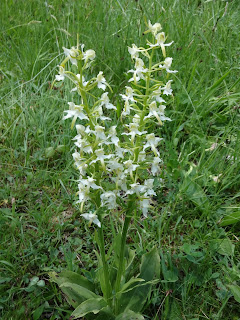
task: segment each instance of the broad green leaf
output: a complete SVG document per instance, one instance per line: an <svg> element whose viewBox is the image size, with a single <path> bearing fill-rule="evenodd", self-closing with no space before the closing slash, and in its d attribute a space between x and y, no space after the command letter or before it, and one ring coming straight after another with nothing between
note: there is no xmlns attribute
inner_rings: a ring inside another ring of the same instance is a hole
<svg viewBox="0 0 240 320"><path fill-rule="evenodd" d="M72 304L75 308L81 303L86 300L94 298L100 298L96 294L89 290L79 285L72 283L66 283L68 282L61 284L60 287L67 296L72 300L77 302L77 304Z"/></svg>
<svg viewBox="0 0 240 320"><path fill-rule="evenodd" d="M49 273L50 278L59 285L63 284L65 282L73 283L79 285L88 289L91 291L94 291L94 285L88 279L81 275L75 272L74 272L66 270L58 274L54 272Z"/></svg>
<svg viewBox="0 0 240 320"><path fill-rule="evenodd" d="M91 291L94 291L94 287L92 283L82 276L77 273L70 271L64 271L59 274L58 274L54 272L49 273L50 279L58 284L63 292L66 296L68 303L74 307L75 308L86 299L80 294L75 290L71 289L68 285L68 287L61 286L65 283L70 283L74 284Z"/></svg>
<svg viewBox="0 0 240 320"><path fill-rule="evenodd" d="M233 212L225 216L222 220L220 224L220 226L225 226L230 225L235 223L240 222L240 211L235 211L237 212Z"/></svg>
<svg viewBox="0 0 240 320"><path fill-rule="evenodd" d="M143 255L141 264L140 269L140 278L142 278L146 281L151 281L155 276L159 277L160 273L160 257L157 248L155 248L151 251Z"/></svg>
<svg viewBox="0 0 240 320"><path fill-rule="evenodd" d="M160 258L158 252L156 248L151 251L143 255L141 264L140 269L140 273L139 278L145 280L146 284L142 283L135 286L133 283L133 290L130 285L131 290L127 290L128 292L122 294L120 301L121 310L129 309L135 312L140 312L144 305L145 301L146 301L151 290L152 285L154 281L152 280L157 276L159 279L160 269Z"/></svg>
<svg viewBox="0 0 240 320"><path fill-rule="evenodd" d="M227 286L230 290L233 295L235 300L240 303L240 287L237 285L227 285Z"/></svg>
<svg viewBox="0 0 240 320"><path fill-rule="evenodd" d="M107 304L106 302L103 298L99 297L101 298L92 298L85 301L78 306L73 312L71 316L74 318L72 319L77 319L84 316L89 313L97 314L98 313L104 308L108 305Z"/></svg>
<svg viewBox="0 0 240 320"><path fill-rule="evenodd" d="M232 243L230 239L228 238L224 238L226 239L218 240L219 247L218 248L218 253L219 253L223 255L229 256L233 256L234 254L235 245L233 244Z"/></svg>
<svg viewBox="0 0 240 320"><path fill-rule="evenodd" d="M133 312L134 311L128 310L124 312L117 316L115 320L144 320L144 318L141 314Z"/></svg>

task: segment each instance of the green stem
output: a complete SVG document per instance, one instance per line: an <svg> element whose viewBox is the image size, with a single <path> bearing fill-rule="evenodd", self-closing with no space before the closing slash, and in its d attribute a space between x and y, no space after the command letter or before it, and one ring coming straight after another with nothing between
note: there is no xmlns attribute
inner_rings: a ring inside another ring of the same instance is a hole
<svg viewBox="0 0 240 320"><path fill-rule="evenodd" d="M142 113L140 119L140 128L143 124L143 120L147 109L147 102L149 94L150 84L150 75L152 67L152 61L154 53L154 49L152 49L152 50L149 61L149 66L148 68L149 72L146 77L146 85L145 98L143 104L144 102L144 105Z"/></svg>
<svg viewBox="0 0 240 320"><path fill-rule="evenodd" d="M102 227L100 228L98 228L99 246L102 262L104 274L104 278L106 290L106 300L110 300L109 299L111 296L111 289L109 277L109 273L108 266L106 260L105 250L104 243L104 238L103 231Z"/></svg>
<svg viewBox="0 0 240 320"><path fill-rule="evenodd" d="M80 89L81 96L84 102L84 108L88 116L89 120L90 127L93 131L95 127L91 118L90 109L89 111L88 103L86 95L86 93Z"/></svg>
<svg viewBox="0 0 240 320"><path fill-rule="evenodd" d="M141 113L139 125L140 129L144 130L144 117L146 113L147 109L147 102L149 97L150 85L150 81L151 75L150 77L150 72L149 72L146 77L146 84L145 97L143 101L143 109ZM152 62L154 53L154 49L153 47L149 60L149 65L148 70L150 70L151 72L152 66ZM137 162L139 153L139 148L137 148L135 154L135 159ZM142 137L138 137L136 140L136 145L139 146L139 142L141 138Z"/></svg>
<svg viewBox="0 0 240 320"><path fill-rule="evenodd" d="M121 240L120 254L119 259L119 264L118 269L116 282L115 286L115 290L116 294L120 291L121 278L122 278L124 266L124 257L126 240L128 228L131 220L131 217L126 215L123 228ZM116 305L116 314L118 311L119 306L118 304L118 300L117 298ZM127 210L127 214L129 213Z"/></svg>

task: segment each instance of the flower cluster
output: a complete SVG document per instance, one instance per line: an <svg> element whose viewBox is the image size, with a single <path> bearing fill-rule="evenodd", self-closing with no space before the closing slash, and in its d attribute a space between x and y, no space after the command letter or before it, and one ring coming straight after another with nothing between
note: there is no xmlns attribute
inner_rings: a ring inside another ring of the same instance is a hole
<svg viewBox="0 0 240 320"><path fill-rule="evenodd" d="M76 149L73 155L75 165L79 172L78 189L78 202L82 211L86 208L85 204L90 200L95 211L82 214L84 218L101 227L102 216L100 208L107 210L115 210L119 207L125 207L128 201L135 201L135 206L146 218L150 205L152 196L156 195L153 189L154 178L143 180L144 172L153 177L159 175L161 171L160 145L163 139L155 135L151 130L153 121L162 126L164 121L172 121L169 117L165 116L165 100L167 96L172 95L171 80L164 84L153 76L162 72L173 73L178 72L170 70L172 58L166 56L165 47L171 45L171 43L166 44L164 32L159 33L161 26L158 22L153 25L149 20L147 33L151 33L155 43L148 42L148 48L139 48L134 44L127 49L135 63L135 68L128 71L132 76L129 80L129 85L125 89L125 93L120 95L123 102L121 116L113 126L112 120L116 117L117 107L109 101L109 93L106 89L112 90L101 70L95 77L88 79L87 71L95 58L95 50L84 51L84 44L70 49L63 48L66 57L59 67L59 73L56 77L56 81L62 81L66 78L70 79L74 85L72 92L77 92L78 96L68 103L70 109L65 111L64 119L72 118L72 127L76 127L76 135L73 139ZM153 64L154 53L159 47L162 51L164 60ZM68 71L64 68L69 60L76 72Z"/></svg>

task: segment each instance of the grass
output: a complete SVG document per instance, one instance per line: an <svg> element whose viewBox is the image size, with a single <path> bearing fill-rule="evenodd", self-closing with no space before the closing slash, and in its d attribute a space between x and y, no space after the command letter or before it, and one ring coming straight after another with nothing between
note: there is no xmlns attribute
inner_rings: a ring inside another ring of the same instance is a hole
<svg viewBox="0 0 240 320"><path fill-rule="evenodd" d="M225 216L236 214L239 218L240 182L239 143L240 139L239 84L239 1L166 1L97 1L9 1L0 2L0 37L1 67L0 71L1 135L1 173L2 181L0 209L0 319L69 319L71 310L58 288L48 281L47 272L67 269L86 272L98 264L92 251L95 246L93 229L88 230L74 206L76 173L72 166L72 133L67 124L60 120L71 96L67 87L50 87L56 73L57 65L61 60L62 46L69 47L76 44L77 33L86 47L96 50L97 60L94 72L103 70L113 87L113 101L119 101L119 94L128 81L124 73L131 67L130 57L127 52L127 45L144 43L144 18L161 22L169 40L174 40L174 44L168 51L168 55L173 57L174 68L179 71L174 79L174 98L168 106L169 116L174 120L163 128L161 134L165 140L165 148L161 151L165 166L163 188L159 186L154 208L150 217L146 220L136 221L130 231L128 241L139 257L155 245L161 250L161 284L155 288L144 315L146 319L239 319L239 304L234 298L228 286L234 284L239 285L239 222L225 226L220 225ZM49 146L55 150L53 157L47 157ZM214 182L213 177L221 175L218 182ZM209 151L214 142L218 147Z"/></svg>

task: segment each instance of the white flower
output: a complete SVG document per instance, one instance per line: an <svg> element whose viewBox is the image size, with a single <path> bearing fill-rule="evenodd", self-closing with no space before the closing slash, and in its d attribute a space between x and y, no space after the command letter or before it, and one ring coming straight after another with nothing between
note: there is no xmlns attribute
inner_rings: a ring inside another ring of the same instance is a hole
<svg viewBox="0 0 240 320"><path fill-rule="evenodd" d="M143 191L144 190L143 192L147 192L145 193L150 196L155 195L156 197L156 194L153 189L153 185L154 179L148 179L144 181L144 187Z"/></svg>
<svg viewBox="0 0 240 320"><path fill-rule="evenodd" d="M131 56L132 59L137 58L139 57L139 53L141 50L134 44L132 44L132 47L128 47L128 51Z"/></svg>
<svg viewBox="0 0 240 320"><path fill-rule="evenodd" d="M95 135L97 139L106 140L107 138L104 132L105 128L105 127L97 125L95 126L95 130L92 130L92 131Z"/></svg>
<svg viewBox="0 0 240 320"><path fill-rule="evenodd" d="M122 191L127 192L127 186L126 179L127 181L125 173L121 171L122 169L122 168L118 170L117 171L117 177L111 177L111 178L116 184L116 189L118 190L120 187ZM119 196L122 196L120 193Z"/></svg>
<svg viewBox="0 0 240 320"><path fill-rule="evenodd" d="M130 123L129 125L126 125L128 128L130 132L128 133L122 133L122 135L130 135L131 137L132 144L134 141L134 139L136 135L141 135L146 133L148 131L143 131L141 132L138 130L139 126L140 125L136 122L132 122L134 123Z"/></svg>
<svg viewBox="0 0 240 320"><path fill-rule="evenodd" d="M132 88L127 86L126 87L126 94L124 95L125 94L120 94L120 95L125 102L123 111L122 112L122 116L125 116L130 114L130 110L132 109L130 106L129 101L134 102L135 102L135 99L133 98L134 92Z"/></svg>
<svg viewBox="0 0 240 320"><path fill-rule="evenodd" d="M172 62L173 58L169 57L168 56L165 60L163 65L159 65L159 68L163 69L167 69L165 70L169 73L177 73L178 71L176 70L172 71L174 70L170 70L170 69Z"/></svg>
<svg viewBox="0 0 240 320"><path fill-rule="evenodd" d="M64 80L65 76L65 71L64 67L60 66L59 67L59 74L55 76L55 79L58 81Z"/></svg>
<svg viewBox="0 0 240 320"><path fill-rule="evenodd" d="M126 89L126 94L124 95L125 94L120 94L120 95L124 101L128 101L135 102L135 99L133 98L134 92L132 88L127 86L125 87Z"/></svg>
<svg viewBox="0 0 240 320"><path fill-rule="evenodd" d="M146 156L145 150L144 152L143 150L139 152L138 158L138 162L143 162L145 160Z"/></svg>
<svg viewBox="0 0 240 320"><path fill-rule="evenodd" d="M82 105L76 105L72 102L68 102L68 103L70 110L63 111L67 113L63 118L63 120L74 117L73 118L72 124L71 127L72 129L75 123L77 118L81 119L79 120L85 120L83 119L89 120L87 116L83 113L84 106Z"/></svg>
<svg viewBox="0 0 240 320"><path fill-rule="evenodd" d="M129 173L132 179L133 180L134 180L133 175L133 171L135 171L139 165L137 165L133 164L133 161L132 160L128 160L124 162L123 163L126 169L125 168L124 173L127 173L125 174Z"/></svg>
<svg viewBox="0 0 240 320"><path fill-rule="evenodd" d="M152 25L149 19L148 23L149 31L155 36L162 28L160 23L154 23L156 24Z"/></svg>
<svg viewBox="0 0 240 320"><path fill-rule="evenodd" d="M89 126L86 127L82 125L77 124L79 125L76 125L76 129L79 137L80 136L81 137L83 135L90 133L91 130L90 130Z"/></svg>
<svg viewBox="0 0 240 320"><path fill-rule="evenodd" d="M109 102L110 101L108 96L108 92L106 92L102 94L101 98L101 102L100 106L103 106L108 109L112 109L117 110L117 109L114 105Z"/></svg>
<svg viewBox="0 0 240 320"><path fill-rule="evenodd" d="M143 150L147 149L148 147L152 147L151 148L154 153L156 157L159 156L159 153L157 149L156 148L158 144L161 140L163 140L162 138L156 137L155 137L154 133L153 133L146 135L147 143L144 145Z"/></svg>
<svg viewBox="0 0 240 320"><path fill-rule="evenodd" d="M95 190L100 189L102 189L102 187L96 185L95 183L95 179L89 177L86 179L82 179L84 178L79 179L79 183L78 186L79 190L78 192L79 196L79 200L76 202L81 204L81 210L82 210L84 202L89 199L90 189L91 188Z"/></svg>
<svg viewBox="0 0 240 320"><path fill-rule="evenodd" d="M88 190L91 188L96 190L97 189L102 189L102 187L101 186L97 186L95 183L96 179L91 178L93 177L89 177L86 179L80 179L79 181L82 185L86 186Z"/></svg>
<svg viewBox="0 0 240 320"><path fill-rule="evenodd" d="M92 153L93 151L91 146L89 142L84 139L82 139L77 136L75 138L78 140L75 143L75 144L79 149L80 147L80 151L83 152L88 153Z"/></svg>
<svg viewBox="0 0 240 320"><path fill-rule="evenodd" d="M144 216L145 217L147 218L147 214L150 207L150 200L147 196L147 194L144 194L144 197L139 201L140 209L141 209Z"/></svg>
<svg viewBox="0 0 240 320"><path fill-rule="evenodd" d="M72 64L77 66L77 61L76 57L78 57L79 53L77 49L74 47L70 48L72 49L68 49L64 47L63 46L64 53L66 56L67 58L68 56Z"/></svg>
<svg viewBox="0 0 240 320"><path fill-rule="evenodd" d="M82 218L83 216L86 220L90 221L90 225L92 223L96 224L99 228L101 228L101 224L99 220L98 219L97 215L92 213L93 212L89 212L91 213L81 214Z"/></svg>
<svg viewBox="0 0 240 320"><path fill-rule="evenodd" d="M157 102L162 103L167 102L161 97L160 97L162 89L161 87L157 87L159 88L151 93L153 94L151 96L153 100L154 98Z"/></svg>
<svg viewBox="0 0 240 320"><path fill-rule="evenodd" d="M122 112L122 116L125 116L130 114L130 110L132 109L130 106L129 101L126 100L124 104L124 107Z"/></svg>
<svg viewBox="0 0 240 320"><path fill-rule="evenodd" d="M158 157L154 157L151 168L151 173L152 171L153 176L155 176L160 173L160 169L159 164L160 163L163 161Z"/></svg>
<svg viewBox="0 0 240 320"><path fill-rule="evenodd" d="M163 94L167 95L171 95L172 93L171 84L172 80L169 80L166 84L162 89L163 89Z"/></svg>
<svg viewBox="0 0 240 320"><path fill-rule="evenodd" d="M137 183L130 184L131 189L126 192L126 194L134 194L134 193L139 197L140 197L139 193L142 192L142 187L144 186L140 185L137 181Z"/></svg>
<svg viewBox="0 0 240 320"><path fill-rule="evenodd" d="M105 91L106 87L106 80L103 75L103 73L104 72L100 71L99 74L98 74L96 79L97 83L97 87Z"/></svg>
<svg viewBox="0 0 240 320"><path fill-rule="evenodd" d="M145 193L145 197L147 195L151 196L152 195L156 195L156 194L153 189L153 185L154 179L147 179L146 181L145 179L144 185L140 185L137 181L137 183L130 184L131 188L132 189L128 190L126 194L132 194L136 193L138 197L140 197L140 193Z"/></svg>
<svg viewBox="0 0 240 320"><path fill-rule="evenodd" d="M74 81L74 82L76 85L77 86L73 88L70 92L74 92L77 91L78 87L78 81ZM88 81L85 81L85 79L83 75L82 77L82 85L85 87L88 83ZM77 74L76 76L79 80L80 82L80 74Z"/></svg>
<svg viewBox="0 0 240 320"><path fill-rule="evenodd" d="M83 184L81 183L78 184L79 191L77 192L79 196L79 200L75 203L80 203L81 205L81 210L82 210L85 200L86 202L89 198L89 188Z"/></svg>
<svg viewBox="0 0 240 320"><path fill-rule="evenodd" d="M139 124L140 122L140 116L137 114L135 114L133 118L133 123Z"/></svg>
<svg viewBox="0 0 240 320"><path fill-rule="evenodd" d="M117 146L115 150L115 152L118 157L123 159L124 158L124 154L126 153L130 153L132 156L133 152L131 150L123 148Z"/></svg>
<svg viewBox="0 0 240 320"><path fill-rule="evenodd" d="M120 163L115 159L108 161L107 166L109 170L110 171L114 171L118 173L121 172L123 172L124 168L122 164Z"/></svg>
<svg viewBox="0 0 240 320"><path fill-rule="evenodd" d="M160 125L162 125L162 121L169 120L167 121L171 121L171 119L167 117L165 117L164 112L164 111L166 107L162 105L161 104L158 108L156 103L154 100L149 106L149 113L148 115L144 117L144 119L154 117L152 116L156 117Z"/></svg>
<svg viewBox="0 0 240 320"><path fill-rule="evenodd" d="M108 134L109 134L107 138L108 139L110 138L112 143L116 146L118 146L119 142L119 138L117 137L116 126L111 126L108 132Z"/></svg>
<svg viewBox="0 0 240 320"><path fill-rule="evenodd" d="M165 38L165 34L164 32L160 32L162 33L158 33L155 37L157 42L156 44L147 43L152 47L156 47L160 46L162 50L163 56L166 57L166 53L165 48L166 46L170 46L173 42L173 41L169 43L165 43L166 37Z"/></svg>
<svg viewBox="0 0 240 320"><path fill-rule="evenodd" d="M110 191L104 193L102 193L100 197L101 199L101 205L103 206L107 206L109 210L114 209L117 207L116 198L116 196L114 192Z"/></svg>
<svg viewBox="0 0 240 320"><path fill-rule="evenodd" d="M96 118L99 118L104 121L107 120L112 120L112 119L103 115L103 111L101 106L97 106L94 110L93 114L94 114Z"/></svg>
<svg viewBox="0 0 240 320"><path fill-rule="evenodd" d="M87 60L91 60L95 59L96 55L95 51L91 49L90 49L86 51L83 56L83 59L87 61Z"/></svg>
<svg viewBox="0 0 240 320"><path fill-rule="evenodd" d="M96 159L91 161L91 163L89 164L96 163L98 161L100 161L104 170L106 169L104 160L106 159L110 159L110 158L114 157L114 154L105 155L104 152L104 150L102 149L98 149L96 150L95 151Z"/></svg>
<svg viewBox="0 0 240 320"><path fill-rule="evenodd" d="M86 160L82 158L78 152L76 150L72 155L75 162L75 164L80 173L81 176L85 176L86 174L86 170L88 166L85 162L86 162Z"/></svg>
<svg viewBox="0 0 240 320"><path fill-rule="evenodd" d="M142 59L138 58L136 58L135 65L135 69L137 70L134 70L132 69L127 72L129 72L133 73L133 76L130 80L129 78L129 82L134 81L134 82L138 82L141 79L145 79L144 75L142 74L148 71L148 69L146 68L144 68L144 63Z"/></svg>

